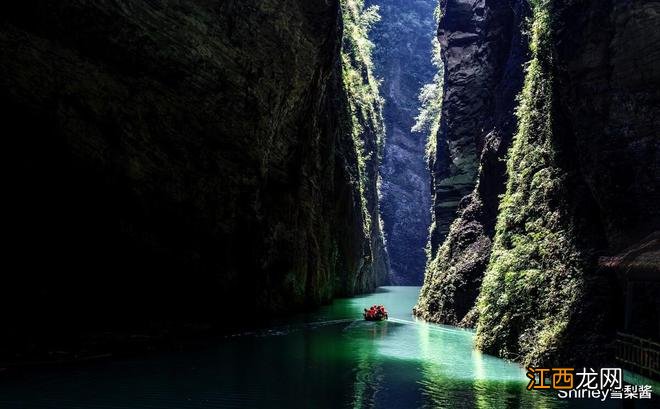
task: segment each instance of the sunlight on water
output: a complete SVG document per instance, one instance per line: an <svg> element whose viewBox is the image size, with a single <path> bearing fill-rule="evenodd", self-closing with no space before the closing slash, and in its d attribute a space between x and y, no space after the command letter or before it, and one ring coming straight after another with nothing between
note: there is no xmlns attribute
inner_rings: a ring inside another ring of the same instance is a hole
<svg viewBox="0 0 660 409"><path fill-rule="evenodd" d="M418 287L384 287L382 291L368 296L338 301L348 303L356 313L373 304L382 304L387 306L390 312L390 322L373 323L361 322L350 325L352 339L359 339L361 326L370 336L363 337L363 342L371 345L366 356L362 356L360 368L364 368L356 378L356 398L353 407L389 407L390 397L379 399L379 392L388 384L395 388L403 385L388 381L387 377L401 374L382 374L383 370L391 362L395 363L395 371L411 370L418 396L413 399L419 407L475 407L479 408L506 407L515 402L544 407L551 397L526 391L525 387L527 383L524 370L518 365L473 350L474 332L466 330L417 321L410 315L418 292ZM370 393L369 399L364 395Z"/></svg>
<svg viewBox="0 0 660 409"><path fill-rule="evenodd" d="M411 315L412 306L416 299L418 287L384 287L385 293L378 293L362 298L348 300L358 312L373 299L373 303L384 304L390 308L390 322L362 323L369 327L380 326L380 336L375 341L378 354L387 358L413 361L434 367L438 375L449 376L455 379L474 380L493 380L518 382L526 385L525 371L520 366L479 352L473 349L474 331L416 321ZM396 298L401 292L409 297ZM392 336L386 336L391 327ZM401 324L406 327L400 329Z"/></svg>
<svg viewBox="0 0 660 409"><path fill-rule="evenodd" d="M519 407L541 408L604 407L599 401L560 401L552 395L527 391L525 372L520 366L473 350L473 332L455 328L416 321L410 314L419 292L419 287L386 287L374 294L339 300L312 313L291 317L266 329L242 332L218 341L216 345L205 350L156 354L135 360L118 360L75 368L58 368L32 373L22 379L0 383L0 408L116 409L163 408L476 408L481 409ZM391 312L388 322L367 322L361 319L363 308L382 303Z"/></svg>

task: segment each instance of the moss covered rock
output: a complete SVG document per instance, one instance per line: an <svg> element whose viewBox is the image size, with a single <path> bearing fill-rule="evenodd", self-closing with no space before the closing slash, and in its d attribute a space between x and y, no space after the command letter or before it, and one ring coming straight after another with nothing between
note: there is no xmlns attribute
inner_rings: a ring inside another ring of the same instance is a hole
<svg viewBox="0 0 660 409"><path fill-rule="evenodd" d="M462 188L454 185L451 205L446 202L448 190L434 185L434 223L431 233L429 260L419 301L415 309L416 316L436 322L472 327L476 316L475 302L490 254L500 193L504 192L505 174L504 159L517 124L513 113L523 77L523 62L527 60L527 40L520 29L528 12L525 2L519 1L487 5L484 12L460 13L456 10L467 8L466 3L449 1L442 4L440 28L443 37L446 97L442 101L442 118L440 132L430 135L436 147L431 153L431 167L437 172L442 169L441 165L449 159L459 164L476 168L475 181L470 181ZM468 162L461 160L462 149L443 151L442 147L450 146L456 138L459 144L475 144L481 149L479 159L474 158ZM465 38L463 27L473 23L475 35ZM472 192L462 198L456 211L454 200L473 186ZM476 98L480 99L480 103L466 104ZM450 167L449 171L458 171L458 167ZM434 178L446 174L439 172Z"/></svg>
<svg viewBox="0 0 660 409"><path fill-rule="evenodd" d="M660 163L657 119L660 112L658 58L657 43L658 3L640 1L603 3L598 1L530 0L533 11L529 26L521 25L530 35L531 60L525 66L525 79L516 116L517 129L506 160L506 183L497 183L498 166L485 166L483 154L476 190L464 199L446 241L432 257L424 287L416 311L418 315L439 321L467 325L477 321L477 346L487 352L528 364L612 364L615 331L624 327L626 285L623 276L597 262L599 257L617 254L658 230L660 173L656 171ZM483 189L505 191L495 212L489 212L495 202ZM657 285L645 285L644 297L657 298ZM652 309L643 319L656 315L656 302L638 303ZM643 331L644 337L660 337ZM463 7L460 17L469 14Z"/></svg>

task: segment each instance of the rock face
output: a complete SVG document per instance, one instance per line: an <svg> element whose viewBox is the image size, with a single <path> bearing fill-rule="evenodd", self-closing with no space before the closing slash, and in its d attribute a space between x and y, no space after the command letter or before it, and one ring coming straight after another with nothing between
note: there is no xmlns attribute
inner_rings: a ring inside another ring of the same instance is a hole
<svg viewBox="0 0 660 409"><path fill-rule="evenodd" d="M529 43L531 52L517 110L517 128L507 155L506 179L500 178L502 166L486 160L490 155L483 153L475 191L464 199L448 236L430 266L416 314L436 321L477 325L477 346L489 353L531 364L596 364L612 361L614 332L624 328L625 292L639 285L623 286L616 268L606 268L597 263L645 241L660 225L660 171L660 122L660 84L658 33L660 3L643 1L614 2L557 0L529 2L532 12ZM443 119L449 125L459 118L462 127L471 121L450 109L460 101L472 106L469 98L451 98L452 91L465 90L463 82L446 82L451 73L451 31L445 44L446 80ZM488 14L466 6L467 2L445 2L443 19L477 19ZM462 59L456 77L469 79L476 72L488 79L488 70L479 71ZM497 213L485 198L484 188L503 193ZM644 297L657 300L657 285L645 285ZM464 42L473 37L465 26L455 26ZM497 124L496 110L484 115ZM500 138L494 149L501 151L505 138ZM657 309L657 303L647 301L644 308ZM468 2L473 6L485 5L487 11L489 2ZM651 311L643 318L654 319L658 312ZM646 332L642 336L658 339L659 335ZM478 287L479 273L485 270L482 284ZM514 30L520 32L525 25L515 23ZM442 202L436 190L434 206ZM449 150L449 159L458 157ZM447 35L441 25L440 36ZM646 266L643 271L658 271Z"/></svg>
<svg viewBox="0 0 660 409"><path fill-rule="evenodd" d="M430 221L429 211L431 204L429 173L424 159L426 140L424 133L411 132L419 107L418 93L422 85L431 82L436 70L431 61L432 41L435 25L433 14L436 0L415 1L399 0L371 0L371 4L379 6L380 22L374 25L371 36L375 45L374 52L375 73L383 81L381 87L385 101L384 114L387 133L382 166L381 204L384 224L384 228L394 281L400 284L418 285L422 282L426 261L425 249Z"/></svg>
<svg viewBox="0 0 660 409"><path fill-rule="evenodd" d="M445 0L440 3L441 17L438 33L444 67L444 89L441 124L437 138L440 142L431 161L434 201L433 205L434 229L431 233L431 249L434 254L446 236L460 200L473 191L479 166L479 158L486 141L486 136L493 127L496 95L495 90L503 74L511 43L513 17L512 2L488 2L481 0Z"/></svg>
<svg viewBox="0 0 660 409"><path fill-rule="evenodd" d="M502 201L493 251L479 301L478 343L485 351L526 362L609 362L612 355L612 341L616 330L623 328L622 286L617 283L617 277L598 267L598 256L615 254L642 239L658 228L660 221L659 203L660 175L660 142L658 138L660 106L660 73L657 69L660 49L657 45L660 3L637 1L618 3L556 1L535 3L532 46L535 52L528 70L519 110L521 124L510 153L507 190Z"/></svg>
<svg viewBox="0 0 660 409"><path fill-rule="evenodd" d="M445 70L440 133L430 136L437 139L437 148L430 161L433 178L434 221L430 244L431 252L424 283L415 314L425 319L453 325L472 326L476 317L473 308L490 254L499 198L504 189L505 175L504 159L516 126L514 110L523 79L523 64L527 59L527 40L521 33L520 27L529 12L524 1L493 2L473 1L446 1L440 4L442 16L438 31Z"/></svg>
<svg viewBox="0 0 660 409"><path fill-rule="evenodd" d="M173 322L231 320L230 311L240 307L241 321L257 315L277 313L325 302L335 295L369 291L387 278L387 262L379 227L364 230L366 218L378 217L376 132L368 118L363 118L362 132L355 132L343 83L340 58L342 17L339 1L311 0L216 2L70 1L56 2L34 1L0 5L0 92L6 140L2 161L13 171L5 176L9 246L2 308L9 335L2 340L11 353L19 344L36 351L45 339L63 340L80 330L168 325ZM359 167L355 134L375 159Z"/></svg>

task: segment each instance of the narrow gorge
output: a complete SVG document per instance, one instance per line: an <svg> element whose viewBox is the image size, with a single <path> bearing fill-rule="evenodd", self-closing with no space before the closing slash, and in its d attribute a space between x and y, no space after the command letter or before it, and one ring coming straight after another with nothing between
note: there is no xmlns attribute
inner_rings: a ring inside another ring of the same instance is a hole
<svg viewBox="0 0 660 409"><path fill-rule="evenodd" d="M651 382L660 381L660 0L27 0L0 4L0 115L4 126L5 260L0 290L0 407L42 408L245 407L385 407L583 407L583 401L561 401L556 394L528 390L526 366L620 368ZM634 407L657 407L647 400Z"/></svg>
<svg viewBox="0 0 660 409"><path fill-rule="evenodd" d="M420 106L418 95L423 85L431 82L437 70L432 61L432 41L435 30L434 12L436 0L411 1L405 0L371 0L366 3L379 7L380 20L374 24L370 34L373 44L374 73L381 81L381 93L384 100L383 110L386 133L381 171L381 208L387 248L390 259L393 282L402 285L420 285L423 280L426 258L425 249L428 238L431 200L429 175L425 155L427 136L425 132L413 131Z"/></svg>

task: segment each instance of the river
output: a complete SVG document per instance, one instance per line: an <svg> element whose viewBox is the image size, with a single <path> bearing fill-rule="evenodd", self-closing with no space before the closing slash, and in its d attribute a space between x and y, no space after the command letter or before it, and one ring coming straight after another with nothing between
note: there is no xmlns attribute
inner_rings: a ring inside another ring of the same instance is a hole
<svg viewBox="0 0 660 409"><path fill-rule="evenodd" d="M237 334L220 340L216 345L202 350L154 354L138 359L117 360L89 365L79 368L58 368L33 374L23 380L0 384L0 408L114 409L227 408L519 408L620 407L620 401L605 405L597 401L579 400L566 401L537 391L527 391L525 372L520 366L473 350L473 332L446 326L416 322L410 315L420 287L383 287L373 294L337 300L315 312L290 318L285 323L266 330ZM390 310L389 322L366 322L360 319L362 309L373 304L383 304Z"/></svg>

